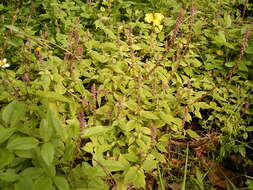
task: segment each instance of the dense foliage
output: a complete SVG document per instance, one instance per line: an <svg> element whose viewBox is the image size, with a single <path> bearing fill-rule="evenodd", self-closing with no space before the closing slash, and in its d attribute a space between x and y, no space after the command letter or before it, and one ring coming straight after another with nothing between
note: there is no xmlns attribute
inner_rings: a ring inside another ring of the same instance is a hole
<svg viewBox="0 0 253 190"><path fill-rule="evenodd" d="M205 189L247 187L252 188L253 162L253 109L252 104L253 74L253 42L251 35L252 4L248 1L240 0L148 0L104 0L100 1L68 0L2 0L0 4L0 166L0 190L68 190L141 189ZM227 168L226 163L230 163L231 168ZM239 177L234 173L240 173Z"/></svg>

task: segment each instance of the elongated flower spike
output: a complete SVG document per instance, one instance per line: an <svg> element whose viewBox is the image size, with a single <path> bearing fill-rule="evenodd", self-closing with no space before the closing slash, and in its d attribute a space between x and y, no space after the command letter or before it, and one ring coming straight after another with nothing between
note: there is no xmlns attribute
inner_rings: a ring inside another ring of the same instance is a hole
<svg viewBox="0 0 253 190"><path fill-rule="evenodd" d="M7 59L5 58L1 60L0 61L0 67L2 68L6 68L10 67L10 64L7 63Z"/></svg>

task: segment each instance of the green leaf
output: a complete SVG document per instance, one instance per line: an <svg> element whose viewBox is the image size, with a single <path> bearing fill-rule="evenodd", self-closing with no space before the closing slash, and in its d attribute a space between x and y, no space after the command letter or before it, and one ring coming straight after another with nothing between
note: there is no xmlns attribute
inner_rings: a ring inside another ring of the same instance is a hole
<svg viewBox="0 0 253 190"><path fill-rule="evenodd" d="M49 165L53 162L55 150L53 145L50 143L46 143L42 145L41 150L41 155L46 164Z"/></svg>
<svg viewBox="0 0 253 190"><path fill-rule="evenodd" d="M12 162L14 158L14 154L10 152L5 149L0 149L0 169L8 165Z"/></svg>
<svg viewBox="0 0 253 190"><path fill-rule="evenodd" d="M140 125L137 120L130 120L125 124L127 125L122 125L122 127L121 127L123 130L130 131L140 126Z"/></svg>
<svg viewBox="0 0 253 190"><path fill-rule="evenodd" d="M235 62L230 61L232 62L227 62L226 61L225 66L230 68L234 66L235 64Z"/></svg>
<svg viewBox="0 0 253 190"><path fill-rule="evenodd" d="M106 63L108 61L108 57L104 55L102 55L95 51L91 51L90 54L91 58L96 61L103 63Z"/></svg>
<svg viewBox="0 0 253 190"><path fill-rule="evenodd" d="M240 154L244 157L245 157L246 153L245 147L241 146L240 145L239 150Z"/></svg>
<svg viewBox="0 0 253 190"><path fill-rule="evenodd" d="M43 162L44 163L40 163L43 170L44 170L44 174L45 173L50 177L54 177L56 174L56 169L54 165L47 165Z"/></svg>
<svg viewBox="0 0 253 190"><path fill-rule="evenodd" d="M226 44L226 40L225 33L223 31L219 31L217 36L214 37L216 38L214 38L217 44L221 45L225 45Z"/></svg>
<svg viewBox="0 0 253 190"><path fill-rule="evenodd" d="M193 104L196 109L201 109L199 108L204 109L209 109L210 107L210 105L204 102L197 102Z"/></svg>
<svg viewBox="0 0 253 190"><path fill-rule="evenodd" d="M124 170L124 165L122 165L119 161L113 160L108 160L102 159L104 160L99 160L101 165L103 165L103 167L107 169L107 170L111 172L120 171Z"/></svg>
<svg viewBox="0 0 253 190"><path fill-rule="evenodd" d="M186 132L191 138L195 138L195 139L200 137L196 132L190 129L187 129Z"/></svg>
<svg viewBox="0 0 253 190"><path fill-rule="evenodd" d="M52 181L50 177L44 176L43 176L39 178L34 182L33 186L33 190L50 190L48 189L52 188L53 181Z"/></svg>
<svg viewBox="0 0 253 190"><path fill-rule="evenodd" d="M130 100L124 103L131 111L136 112L138 108L138 104L134 101L131 99Z"/></svg>
<svg viewBox="0 0 253 190"><path fill-rule="evenodd" d="M168 113L160 112L159 114L160 118L166 123L169 124L173 123L177 125L178 126L182 126L182 120L180 118L176 118L171 114L173 113Z"/></svg>
<svg viewBox="0 0 253 190"><path fill-rule="evenodd" d="M248 126L246 129L246 131L252 132L253 130L253 126Z"/></svg>
<svg viewBox="0 0 253 190"><path fill-rule="evenodd" d="M0 172L0 179L7 182L13 182L17 180L19 176L18 173L17 175L14 169L8 169L8 170L4 172Z"/></svg>
<svg viewBox="0 0 253 190"><path fill-rule="evenodd" d="M37 91L36 94L38 96L51 99L64 102L71 103L72 101L70 99L65 97L65 96L60 94L56 92L42 91Z"/></svg>
<svg viewBox="0 0 253 190"><path fill-rule="evenodd" d="M151 171L151 170L156 168L157 167L157 163L153 156L148 156L143 163L143 167L142 168L146 171Z"/></svg>
<svg viewBox="0 0 253 190"><path fill-rule="evenodd" d="M125 176L124 181L125 184L132 183L133 183L135 187L141 187L145 188L145 177L143 169L139 168L135 166L131 167L130 167Z"/></svg>
<svg viewBox="0 0 253 190"><path fill-rule="evenodd" d="M147 119L158 120L159 118L153 113L149 111L140 111L140 116Z"/></svg>
<svg viewBox="0 0 253 190"><path fill-rule="evenodd" d="M92 127L86 128L84 131L84 135L83 133L82 138L87 138L97 135L95 136L100 135L101 135L113 129L111 128L113 127L105 126L95 126L97 127Z"/></svg>
<svg viewBox="0 0 253 190"><path fill-rule="evenodd" d="M114 41L116 38L116 37L113 32L114 31L109 30L111 29L104 28L103 31L104 29L105 34L107 34L109 38L113 39Z"/></svg>
<svg viewBox="0 0 253 190"><path fill-rule="evenodd" d="M82 146L82 150L83 150L92 154L93 152L94 154L94 146L92 142L88 142L88 144L87 142L83 148Z"/></svg>
<svg viewBox="0 0 253 190"><path fill-rule="evenodd" d="M197 59L193 59L189 62L191 63L193 67L199 67L203 64Z"/></svg>
<svg viewBox="0 0 253 190"><path fill-rule="evenodd" d="M34 190L32 189L33 185L33 182L31 177L29 176L22 176L21 178L20 176L18 183L15 184L15 190Z"/></svg>
<svg viewBox="0 0 253 190"><path fill-rule="evenodd" d="M52 128L55 132L58 137L62 137L63 135L63 133L61 127L60 121L58 117L57 110L56 106L54 104L50 104L48 108L47 114L46 123L48 123L48 127L46 128ZM47 140L49 137L48 135Z"/></svg>
<svg viewBox="0 0 253 190"><path fill-rule="evenodd" d="M15 154L19 157L22 158L32 158L33 156L33 151L30 151L33 149L28 149L30 150L15 150Z"/></svg>
<svg viewBox="0 0 253 190"><path fill-rule="evenodd" d="M172 122L168 116L170 114L167 114L161 111L159 114L159 116L165 123L170 124L172 123L170 122Z"/></svg>
<svg viewBox="0 0 253 190"><path fill-rule="evenodd" d="M27 176L33 179L35 179L39 177L43 174L43 172L42 168L29 167L25 169L24 169L21 174L23 176Z"/></svg>
<svg viewBox="0 0 253 190"><path fill-rule="evenodd" d="M69 190L69 185L66 179L64 178L66 177L60 176L55 176L53 179L54 183L59 190Z"/></svg>
<svg viewBox="0 0 253 190"><path fill-rule="evenodd" d="M48 142L50 140L53 133L53 129L51 125L49 125L46 119L42 119L40 123L40 129L39 127L40 137L45 141L43 142Z"/></svg>
<svg viewBox="0 0 253 190"><path fill-rule="evenodd" d="M224 22L226 27L230 27L232 23L231 18L229 14L225 13L224 16Z"/></svg>
<svg viewBox="0 0 253 190"><path fill-rule="evenodd" d="M7 145L7 149L10 150L26 150L34 148L39 144L39 141L33 137L18 137L10 141Z"/></svg>
<svg viewBox="0 0 253 190"><path fill-rule="evenodd" d="M20 32L20 29L19 28L12 25L5 25L3 26L15 32Z"/></svg>
<svg viewBox="0 0 253 190"><path fill-rule="evenodd" d="M6 141L16 130L16 128L1 128L0 131L0 143L2 143Z"/></svg>
<svg viewBox="0 0 253 190"><path fill-rule="evenodd" d="M8 104L5 108L2 114L2 118L6 123L12 125L10 126L15 126L18 122L24 118L26 111L26 105L24 103L14 100L14 101Z"/></svg>

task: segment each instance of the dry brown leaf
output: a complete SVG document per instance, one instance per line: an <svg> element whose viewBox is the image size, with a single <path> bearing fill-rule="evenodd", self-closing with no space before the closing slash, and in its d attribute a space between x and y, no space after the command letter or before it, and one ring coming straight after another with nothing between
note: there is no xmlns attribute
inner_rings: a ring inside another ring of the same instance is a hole
<svg viewBox="0 0 253 190"><path fill-rule="evenodd" d="M202 154L200 158L202 162L204 167L209 171L207 176L211 184L215 185L222 188L226 188L227 186L227 181L230 180L231 180L232 183L237 182L233 180L236 178L236 174L235 174L229 170L228 170L220 165L212 161L207 159L206 159Z"/></svg>

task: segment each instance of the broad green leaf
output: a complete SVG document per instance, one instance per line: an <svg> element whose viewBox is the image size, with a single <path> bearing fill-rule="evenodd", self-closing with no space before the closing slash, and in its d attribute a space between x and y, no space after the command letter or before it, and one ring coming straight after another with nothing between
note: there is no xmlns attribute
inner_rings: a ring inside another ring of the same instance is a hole
<svg viewBox="0 0 253 190"><path fill-rule="evenodd" d="M190 129L187 129L186 132L191 138L195 138L196 139L200 137L196 132Z"/></svg>
<svg viewBox="0 0 253 190"><path fill-rule="evenodd" d="M64 159L65 160L69 162L70 161L74 158L72 157L75 157L74 151L75 153L76 149L76 144L74 143L70 143L65 146Z"/></svg>
<svg viewBox="0 0 253 190"><path fill-rule="evenodd" d="M110 51L114 51L118 50L118 49L115 43L110 42L106 42L102 44L101 43L101 47L105 50Z"/></svg>
<svg viewBox="0 0 253 190"><path fill-rule="evenodd" d="M54 165L47 165L44 163L45 164L41 163L41 166L44 171L44 173L45 173L50 177L54 177L56 174L56 169Z"/></svg>
<svg viewBox="0 0 253 190"><path fill-rule="evenodd" d="M67 98L63 95L60 94L56 92L42 91L37 91L36 94L37 96L41 96L42 97L51 99L64 102L71 103L72 101L68 98Z"/></svg>
<svg viewBox="0 0 253 190"><path fill-rule="evenodd" d="M245 147L241 146L240 145L239 150L240 153L244 158L246 154L246 150Z"/></svg>
<svg viewBox="0 0 253 190"><path fill-rule="evenodd" d="M12 125L10 126L15 126L20 120L24 119L24 118L26 111L27 107L24 103L14 100L14 101L10 103L5 107L3 112L2 114L2 118L6 123Z"/></svg>
<svg viewBox="0 0 253 190"><path fill-rule="evenodd" d="M14 152L18 157L23 158L32 158L33 157L33 153L32 149L27 149L29 150L15 150L15 152Z"/></svg>
<svg viewBox="0 0 253 190"><path fill-rule="evenodd" d="M229 61L231 62L227 62L226 61L225 66L230 68L234 66L235 64L235 62Z"/></svg>
<svg viewBox="0 0 253 190"><path fill-rule="evenodd" d="M244 71L248 72L248 67L244 64L240 63L242 64L239 64L239 67L238 67L240 71Z"/></svg>
<svg viewBox="0 0 253 190"><path fill-rule="evenodd" d="M148 156L143 163L143 164L142 168L146 171L149 171L156 168L157 166L157 161L152 157L154 156Z"/></svg>
<svg viewBox="0 0 253 190"><path fill-rule="evenodd" d="M145 188L145 177L143 169L139 168L135 166L131 167L130 167L125 176L124 181L125 184L132 183L133 183L135 187L141 187Z"/></svg>
<svg viewBox="0 0 253 190"><path fill-rule="evenodd" d="M55 150L53 145L50 143L46 143L42 145L41 150L41 155L46 164L49 165L53 162Z"/></svg>
<svg viewBox="0 0 253 190"><path fill-rule="evenodd" d="M114 41L116 38L116 37L113 32L114 31L109 30L111 29L104 28L103 31L104 29L105 34L107 34L109 38L113 39Z"/></svg>
<svg viewBox="0 0 253 190"><path fill-rule="evenodd" d="M168 115L170 114L167 114L161 111L160 113L159 111L159 115L160 117L165 123L170 124L171 124L172 121L170 119Z"/></svg>
<svg viewBox="0 0 253 190"><path fill-rule="evenodd" d="M12 150L26 150L34 148L39 144L39 142L36 138L32 137L18 137L14 139L9 142L8 141L7 148L7 149Z"/></svg>
<svg viewBox="0 0 253 190"><path fill-rule="evenodd" d="M16 128L1 128L0 131L0 143L3 143L4 142L15 132Z"/></svg>
<svg viewBox="0 0 253 190"><path fill-rule="evenodd" d="M160 112L159 114L160 118L166 123L169 124L173 123L177 125L178 126L182 126L182 120L180 118L176 118L171 114L173 113L168 113Z"/></svg>
<svg viewBox="0 0 253 190"><path fill-rule="evenodd" d="M40 129L39 127L40 136L43 140L44 142L48 142L50 140L53 133L53 129L51 125L49 125L46 119L42 119L40 123Z"/></svg>
<svg viewBox="0 0 253 190"><path fill-rule="evenodd" d="M230 27L232 23L231 18L229 14L225 13L224 16L224 22L226 27Z"/></svg>
<svg viewBox="0 0 253 190"><path fill-rule="evenodd" d="M42 168L29 167L25 169L24 169L21 174L23 176L27 176L33 179L35 179L39 177L43 174L43 172Z"/></svg>
<svg viewBox="0 0 253 190"><path fill-rule="evenodd" d="M52 128L55 132L58 137L62 137L63 136L63 132L61 128L61 124L57 113L57 108L52 104L50 104L48 108L46 122L48 124L48 128ZM49 137L50 136L46 137L49 138Z"/></svg>
<svg viewBox="0 0 253 190"><path fill-rule="evenodd" d="M8 182L13 182L17 180L19 176L18 173L17 175L14 169L8 169L7 171L3 172L1 170L0 175L0 180L2 180Z"/></svg>
<svg viewBox="0 0 253 190"><path fill-rule="evenodd" d="M194 112L195 116L201 119L202 119L202 116L199 110L200 109L196 109Z"/></svg>
<svg viewBox="0 0 253 190"><path fill-rule="evenodd" d="M33 190L50 190L51 187L52 189L52 186L53 182L50 177L44 176L43 176L39 178L34 182L33 186Z"/></svg>
<svg viewBox="0 0 253 190"><path fill-rule="evenodd" d="M159 118L155 115L157 114L155 114L150 111L140 111L140 116L147 119L158 120Z"/></svg>
<svg viewBox="0 0 253 190"><path fill-rule="evenodd" d="M83 148L82 146L82 150L83 150L92 154L94 153L94 146L92 142L88 142L88 144L87 142Z"/></svg>
<svg viewBox="0 0 253 190"><path fill-rule="evenodd" d="M131 111L136 112L138 108L138 104L134 101L131 99L130 100L124 103L124 105L126 105Z"/></svg>
<svg viewBox="0 0 253 190"><path fill-rule="evenodd" d="M33 182L31 177L29 176L21 176L19 179L18 183L15 184L15 190L33 190Z"/></svg>
<svg viewBox="0 0 253 190"><path fill-rule="evenodd" d="M164 139L159 139L159 142L157 143L156 144L157 149L161 152L167 152L167 146L166 142L160 142ZM163 138L165 138L164 136Z"/></svg>
<svg viewBox="0 0 253 190"><path fill-rule="evenodd" d="M101 135L113 129L111 128L113 127L105 126L95 126L97 127L92 127L86 128L84 131L84 135L83 133L82 138L87 138L97 135Z"/></svg>
<svg viewBox="0 0 253 190"><path fill-rule="evenodd" d="M253 130L253 126L248 126L246 129L246 131L252 132Z"/></svg>
<svg viewBox="0 0 253 190"><path fill-rule="evenodd" d="M124 124L124 128L122 127L123 130L130 131L140 126L140 125L137 120L131 120L127 122L125 126Z"/></svg>
<svg viewBox="0 0 253 190"><path fill-rule="evenodd" d="M196 109L200 109L198 108L205 109L209 109L210 107L210 105L204 102L197 102L193 104Z"/></svg>
<svg viewBox="0 0 253 190"><path fill-rule="evenodd" d="M61 176L55 176L53 179L54 183L59 190L69 190L69 185L65 177Z"/></svg>
<svg viewBox="0 0 253 190"><path fill-rule="evenodd" d="M215 41L218 45L226 45L226 38L224 32L225 31L219 31L217 37L216 35L214 39Z"/></svg>
<svg viewBox="0 0 253 190"><path fill-rule="evenodd" d="M99 53L95 51L91 51L90 54L91 58L96 61L103 63L106 63L108 61L108 57L104 55L100 54Z"/></svg>
<svg viewBox="0 0 253 190"><path fill-rule="evenodd" d="M120 171L124 170L124 165L122 165L119 161L113 160L106 160L102 159L104 160L99 160L101 165L103 165L104 168L107 168L105 169L111 172Z"/></svg>
<svg viewBox="0 0 253 190"><path fill-rule="evenodd" d="M197 59L192 59L191 64L192 62L193 67L199 67L203 64Z"/></svg>
<svg viewBox="0 0 253 190"><path fill-rule="evenodd" d="M0 149L0 169L8 165L12 162L14 158L14 154L10 152L5 149Z"/></svg>
<svg viewBox="0 0 253 190"><path fill-rule="evenodd" d="M131 162L138 162L140 159L138 155L134 152L130 152L126 154L124 154L124 158L127 158L125 159Z"/></svg>
<svg viewBox="0 0 253 190"><path fill-rule="evenodd" d="M5 25L3 26L15 32L21 32L19 28L12 25Z"/></svg>

